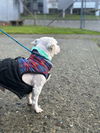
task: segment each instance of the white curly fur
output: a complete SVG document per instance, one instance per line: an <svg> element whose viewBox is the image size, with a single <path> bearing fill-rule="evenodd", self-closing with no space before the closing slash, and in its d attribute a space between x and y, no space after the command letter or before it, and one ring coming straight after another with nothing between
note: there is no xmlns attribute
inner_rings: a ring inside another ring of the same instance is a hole
<svg viewBox="0 0 100 133"><path fill-rule="evenodd" d="M25 74L22 76L22 80L26 83L33 86L33 89L32 94L31 92L28 96L28 104L33 106L35 111L38 113L42 112L43 111L38 104L38 99L42 89L47 80L46 79L43 75L39 74L31 74L27 73L28 74ZM60 52L60 48L57 44L57 41L52 37L42 37L40 38L35 40L31 43L35 46L37 46L46 52L50 58L51 59L52 59L54 55L58 54Z"/></svg>

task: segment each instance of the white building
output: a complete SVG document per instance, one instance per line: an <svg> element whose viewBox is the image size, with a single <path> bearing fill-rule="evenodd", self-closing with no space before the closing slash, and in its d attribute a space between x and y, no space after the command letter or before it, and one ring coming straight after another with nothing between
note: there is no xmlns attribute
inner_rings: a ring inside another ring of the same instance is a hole
<svg viewBox="0 0 100 133"><path fill-rule="evenodd" d="M99 16L100 14L100 0L84 0L86 1L83 0L83 8L87 14L96 14L94 15ZM74 13L79 14L80 13L82 1L80 0L76 0L73 4L73 13L76 14Z"/></svg>
<svg viewBox="0 0 100 133"><path fill-rule="evenodd" d="M50 11L50 9L51 9L66 10L70 8L70 12L71 14L75 13L73 14L77 13L75 14L80 14L82 0L43 0L43 13L47 13L47 15ZM87 12L89 14L93 13L94 10L94 14L98 16L99 14L100 16L100 0L83 0L83 7Z"/></svg>
<svg viewBox="0 0 100 133"><path fill-rule="evenodd" d="M43 12L47 14L50 12L50 8L52 10L54 10L58 9L58 0L43 0Z"/></svg>
<svg viewBox="0 0 100 133"><path fill-rule="evenodd" d="M4 22L14 21L18 20L20 16L20 13L24 12L23 11L23 5L21 0L0 0L0 21L6 21Z"/></svg>

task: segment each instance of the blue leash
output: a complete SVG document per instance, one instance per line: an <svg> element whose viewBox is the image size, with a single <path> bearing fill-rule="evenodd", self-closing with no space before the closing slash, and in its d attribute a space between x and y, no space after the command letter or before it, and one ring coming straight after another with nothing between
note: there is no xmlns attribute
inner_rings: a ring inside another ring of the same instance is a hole
<svg viewBox="0 0 100 133"><path fill-rule="evenodd" d="M22 47L31 53L33 52L28 48L24 46L24 45L19 42L14 38L4 31L0 29L0 33L1 32L13 40L17 43Z"/></svg>

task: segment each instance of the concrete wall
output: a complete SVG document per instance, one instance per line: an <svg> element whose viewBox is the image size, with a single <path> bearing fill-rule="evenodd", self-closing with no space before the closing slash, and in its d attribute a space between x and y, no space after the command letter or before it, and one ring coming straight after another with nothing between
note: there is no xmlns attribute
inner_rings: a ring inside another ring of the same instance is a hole
<svg viewBox="0 0 100 133"><path fill-rule="evenodd" d="M50 26L55 27L59 27L74 28L80 28L80 21L78 20L70 21L72 20L57 20L53 22ZM91 30L100 31L100 21L98 20L99 21L95 20L90 21L92 20L89 20L85 21L85 27L83 28ZM46 26L53 20L37 20L36 23L37 25ZM24 23L24 25L34 25L34 20L25 20Z"/></svg>

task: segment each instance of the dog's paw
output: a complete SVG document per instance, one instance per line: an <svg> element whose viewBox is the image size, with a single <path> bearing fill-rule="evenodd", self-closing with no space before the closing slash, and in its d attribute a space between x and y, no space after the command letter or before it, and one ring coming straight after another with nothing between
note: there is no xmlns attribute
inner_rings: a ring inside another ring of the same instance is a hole
<svg viewBox="0 0 100 133"><path fill-rule="evenodd" d="M40 107L36 107L35 110L36 113L40 113L44 111L40 108Z"/></svg>

